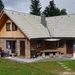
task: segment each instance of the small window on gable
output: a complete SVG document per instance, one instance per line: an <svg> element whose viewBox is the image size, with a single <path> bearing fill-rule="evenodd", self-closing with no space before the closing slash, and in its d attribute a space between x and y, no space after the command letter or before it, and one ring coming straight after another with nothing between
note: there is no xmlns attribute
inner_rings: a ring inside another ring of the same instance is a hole
<svg viewBox="0 0 75 75"><path fill-rule="evenodd" d="M41 40L37 40L37 48L41 48L42 46L42 41Z"/></svg>
<svg viewBox="0 0 75 75"><path fill-rule="evenodd" d="M6 23L6 31L10 31L11 30L10 27L11 23L9 22L10 23Z"/></svg>
<svg viewBox="0 0 75 75"><path fill-rule="evenodd" d="M15 23L12 22L12 30L15 31L17 30L17 25L16 27Z"/></svg>

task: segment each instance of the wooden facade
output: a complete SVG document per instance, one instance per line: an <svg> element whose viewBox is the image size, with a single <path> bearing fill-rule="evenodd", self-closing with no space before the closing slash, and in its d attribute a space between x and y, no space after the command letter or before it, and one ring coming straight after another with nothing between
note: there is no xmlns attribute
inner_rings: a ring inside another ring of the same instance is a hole
<svg viewBox="0 0 75 75"><path fill-rule="evenodd" d="M42 44L40 48L37 47L37 43L38 45L37 40L32 40L31 43L31 50L36 50L36 52L39 52L45 50L52 50L50 51L54 50L58 50L61 54L68 55L73 55L73 44L74 40L70 40L64 39L66 40L60 40L64 42L61 43L63 44L58 43L61 41L59 40L60 41L51 41L39 40L43 42L40 43Z"/></svg>
<svg viewBox="0 0 75 75"><path fill-rule="evenodd" d="M26 38L25 34L24 36L23 34L18 27L17 31L12 31L12 21L6 16L5 18L5 15L3 19L5 19L5 21L1 20L3 21L0 21L1 22L0 25L1 23L0 30L0 38ZM7 31L6 28L6 23L10 23L10 31ZM6 17L7 17L7 18L6 19Z"/></svg>
<svg viewBox="0 0 75 75"><path fill-rule="evenodd" d="M54 50L58 49L57 44L57 42L55 41L52 42L51 40L51 42L49 41L42 40L41 44L42 44L40 48L37 47L38 43L37 44L37 40L33 40L35 41L31 41L31 49L33 49L37 51L38 52L42 50L44 50L49 49ZM40 39L39 41L41 41Z"/></svg>
<svg viewBox="0 0 75 75"><path fill-rule="evenodd" d="M30 44L28 43L29 41L28 41L28 38L25 36L22 31L17 27L17 30L12 30L12 23L14 22L6 14L3 14L3 16L2 15L0 20L0 47L2 47L3 50L5 51L8 52L9 50L8 50L8 43L10 43L11 50L10 50L11 51L10 54L14 54L17 53L18 56L23 56L27 58L30 58L30 48L29 48L30 47ZM8 32L6 28L7 28L6 25L7 25L7 23L10 23L10 30ZM17 26L17 25L16 25ZM28 50L29 49L29 50ZM29 53L28 53L29 52Z"/></svg>

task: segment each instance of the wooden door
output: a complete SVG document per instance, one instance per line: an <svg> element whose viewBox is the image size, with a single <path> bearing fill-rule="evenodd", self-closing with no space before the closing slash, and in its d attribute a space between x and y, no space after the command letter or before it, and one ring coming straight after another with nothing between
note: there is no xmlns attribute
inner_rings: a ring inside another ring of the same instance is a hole
<svg viewBox="0 0 75 75"><path fill-rule="evenodd" d="M73 54L73 40L67 40L66 42L67 48L66 46L67 54Z"/></svg>
<svg viewBox="0 0 75 75"><path fill-rule="evenodd" d="M21 56L25 56L25 41L20 41L20 54Z"/></svg>

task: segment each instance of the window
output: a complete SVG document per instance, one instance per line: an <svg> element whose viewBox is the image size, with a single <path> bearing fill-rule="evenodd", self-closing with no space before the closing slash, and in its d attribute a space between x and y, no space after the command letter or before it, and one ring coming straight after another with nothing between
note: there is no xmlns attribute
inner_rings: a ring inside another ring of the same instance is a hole
<svg viewBox="0 0 75 75"><path fill-rule="evenodd" d="M6 23L6 31L10 31L10 27L11 23L9 22L10 23Z"/></svg>
<svg viewBox="0 0 75 75"><path fill-rule="evenodd" d="M57 47L63 47L63 40L59 40L58 42L57 40Z"/></svg>
<svg viewBox="0 0 75 75"><path fill-rule="evenodd" d="M12 30L15 31L17 30L17 26L13 23L12 24Z"/></svg>
<svg viewBox="0 0 75 75"><path fill-rule="evenodd" d="M37 40L37 48L41 48L42 46L42 41L41 40Z"/></svg>
<svg viewBox="0 0 75 75"><path fill-rule="evenodd" d="M6 43L6 47L8 50L9 45L11 49L11 41L8 41L7 39Z"/></svg>

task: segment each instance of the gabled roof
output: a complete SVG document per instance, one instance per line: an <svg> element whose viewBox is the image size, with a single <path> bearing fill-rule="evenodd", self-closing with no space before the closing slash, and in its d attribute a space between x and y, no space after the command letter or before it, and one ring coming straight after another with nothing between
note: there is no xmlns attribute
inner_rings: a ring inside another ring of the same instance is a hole
<svg viewBox="0 0 75 75"><path fill-rule="evenodd" d="M50 37L49 34L47 30L47 28L46 28L42 25L40 21L41 21L39 16L36 16L24 13L20 12L18 12L10 10L4 10L4 13L17 25L21 30L29 39L38 38L46 38Z"/></svg>
<svg viewBox="0 0 75 75"><path fill-rule="evenodd" d="M64 38L62 37L71 38L75 38L75 14L71 14L73 15L67 15L54 17L50 17L46 18L48 28L50 32L52 37L60 37Z"/></svg>
<svg viewBox="0 0 75 75"><path fill-rule="evenodd" d="M41 23L41 17L40 16L36 16L20 12L18 12L10 10L4 10L4 13L15 23L18 27L29 39L42 38L52 38L50 37L56 38L60 38L58 37L62 38L66 37L65 38L71 37L69 38L75 38L75 13L74 15L70 15L60 16L50 17L46 18L46 21L47 27L43 26Z"/></svg>

